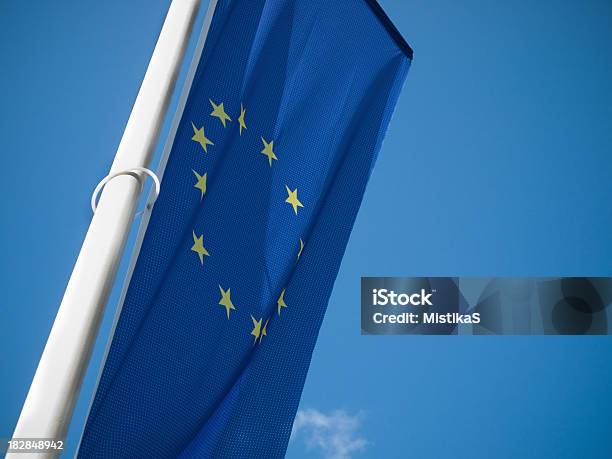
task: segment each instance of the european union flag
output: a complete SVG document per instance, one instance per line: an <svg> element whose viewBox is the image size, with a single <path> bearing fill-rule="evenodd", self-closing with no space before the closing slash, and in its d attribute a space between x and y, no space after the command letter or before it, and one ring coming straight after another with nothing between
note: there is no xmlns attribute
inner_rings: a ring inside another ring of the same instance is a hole
<svg viewBox="0 0 612 459"><path fill-rule="evenodd" d="M219 0L164 171L161 193L151 215L82 438L79 458L233 457L282 457L285 453L316 338L363 193L412 58L411 50L374 0Z"/></svg>

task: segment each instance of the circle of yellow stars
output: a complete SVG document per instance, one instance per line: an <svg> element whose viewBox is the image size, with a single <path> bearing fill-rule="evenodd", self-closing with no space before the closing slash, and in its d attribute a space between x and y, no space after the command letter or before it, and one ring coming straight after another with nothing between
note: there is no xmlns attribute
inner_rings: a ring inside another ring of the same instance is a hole
<svg viewBox="0 0 612 459"><path fill-rule="evenodd" d="M254 344L260 343L267 334L267 328L270 318L261 317L258 319L250 314L252 325L250 335L254 337ZM197 235L195 230L192 230L193 244L190 250L197 254L201 265L204 266L204 259L211 256L204 244L204 234ZM220 298L218 304L224 308L228 321L237 310L232 301L230 288L225 289L219 283ZM223 101L218 103L209 98L212 109L210 116L218 119L225 129L232 119L225 110ZM208 153L208 146L214 146L214 142L207 137L203 125L199 129L192 120L193 135L191 139L200 145L204 152ZM299 209L305 207L298 197L298 188L291 188L285 183L287 196L284 202L290 205L294 214L298 215ZM260 153L266 157L269 167L272 168L273 162L279 160L274 150L274 139L268 140L261 135L263 147ZM195 170L192 170L196 180L194 186L199 192L202 201L207 191L207 172L200 173ZM241 103L240 113L237 119L240 137L247 129L245 107ZM285 299L286 288L283 288L277 300L277 313L280 318L282 310L289 307ZM299 248L297 252L296 262L300 260L305 244L300 237L299 242Z"/></svg>

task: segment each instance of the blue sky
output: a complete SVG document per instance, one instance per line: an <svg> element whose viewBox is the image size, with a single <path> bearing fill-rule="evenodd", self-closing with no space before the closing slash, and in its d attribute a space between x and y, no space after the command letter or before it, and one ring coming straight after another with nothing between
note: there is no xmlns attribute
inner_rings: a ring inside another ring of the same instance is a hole
<svg viewBox="0 0 612 459"><path fill-rule="evenodd" d="M344 457L498 457L608 457L612 448L611 342L608 337L457 337L361 336L359 322L359 280L361 276L404 275L612 275L612 28L612 3L604 1L380 1L415 51L415 58L363 202L323 324L302 398L299 428L288 449L288 458ZM168 0L85 2L4 1L0 2L0 128L3 168L0 182L2 307L0 407L0 438L11 434L90 219L89 194L109 168L169 4ZM113 292L69 434L69 451L74 451L116 305L120 282ZM205 4L195 27L201 26ZM195 33L187 54L193 53Z"/></svg>

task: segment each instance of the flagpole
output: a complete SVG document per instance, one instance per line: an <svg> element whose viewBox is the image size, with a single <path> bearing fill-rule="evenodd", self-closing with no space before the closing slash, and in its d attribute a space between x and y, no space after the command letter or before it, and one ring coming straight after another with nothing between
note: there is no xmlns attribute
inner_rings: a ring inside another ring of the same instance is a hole
<svg viewBox="0 0 612 459"><path fill-rule="evenodd" d="M103 313L131 225L145 176L120 175L108 182L104 189L73 270L12 437L64 440ZM173 0L170 7L110 170L110 174L138 167L147 167L153 153L165 112L169 102L198 9L200 0ZM51 457L57 454L39 453L27 457ZM6 458L16 458L17 454L9 453Z"/></svg>

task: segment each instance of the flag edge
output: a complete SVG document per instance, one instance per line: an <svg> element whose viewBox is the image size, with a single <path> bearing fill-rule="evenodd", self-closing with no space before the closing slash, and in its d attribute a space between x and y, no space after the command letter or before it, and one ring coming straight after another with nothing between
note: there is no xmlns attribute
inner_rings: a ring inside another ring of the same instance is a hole
<svg viewBox="0 0 612 459"><path fill-rule="evenodd" d="M414 53L412 48L408 43L379 3L378 0L365 0L365 2L387 30L392 38L404 53L408 59L413 60L413 55Z"/></svg>

